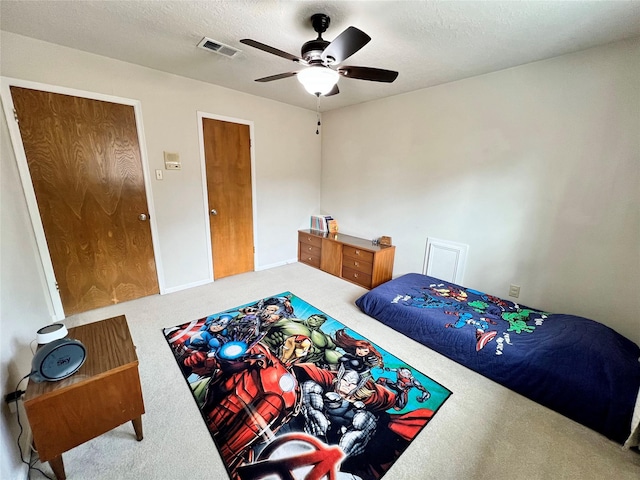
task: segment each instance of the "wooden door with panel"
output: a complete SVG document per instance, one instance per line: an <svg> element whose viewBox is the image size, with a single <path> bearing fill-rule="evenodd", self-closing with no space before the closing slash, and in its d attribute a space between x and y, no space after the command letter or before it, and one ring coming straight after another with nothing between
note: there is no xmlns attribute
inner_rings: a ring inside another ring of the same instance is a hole
<svg viewBox="0 0 640 480"><path fill-rule="evenodd" d="M10 91L18 119L18 124L54 273L65 314L69 315L145 296L160 293L148 214L148 206L134 110L132 106L12 86Z"/></svg>
<svg viewBox="0 0 640 480"><path fill-rule="evenodd" d="M254 270L254 248L250 129L248 125L211 119L203 118L202 126L205 155L206 175L213 267L215 279L247 272Z"/></svg>

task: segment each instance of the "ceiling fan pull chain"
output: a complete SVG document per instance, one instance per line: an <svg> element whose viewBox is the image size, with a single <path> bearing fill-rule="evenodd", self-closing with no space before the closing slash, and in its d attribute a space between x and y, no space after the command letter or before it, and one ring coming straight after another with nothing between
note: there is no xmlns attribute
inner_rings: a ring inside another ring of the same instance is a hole
<svg viewBox="0 0 640 480"><path fill-rule="evenodd" d="M318 136L319 132L319 127L321 126L320 115L320 96L321 95L317 94L317 105L316 109L317 113L317 126L316 133Z"/></svg>

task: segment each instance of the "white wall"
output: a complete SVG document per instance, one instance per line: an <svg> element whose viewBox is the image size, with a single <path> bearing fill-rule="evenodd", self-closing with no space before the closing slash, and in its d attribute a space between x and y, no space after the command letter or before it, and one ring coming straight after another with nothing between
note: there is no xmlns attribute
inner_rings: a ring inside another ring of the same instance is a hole
<svg viewBox="0 0 640 480"><path fill-rule="evenodd" d="M44 279L41 267L37 260L37 249L26 206L16 164L13 158L5 116L0 114L0 304L0 318L2 333L0 337L0 372L2 395L15 390L19 380L29 372L32 354L29 345L34 338L35 330L50 322L50 312L44 293ZM16 443L19 431L15 416L9 412L6 403L1 401L2 427L0 433L0 478L16 478L16 474L19 470L19 455ZM25 389L26 381L20 384L21 389Z"/></svg>
<svg viewBox="0 0 640 480"><path fill-rule="evenodd" d="M373 102L328 112L323 116L322 163L322 209L338 219L341 231L370 238L389 234L397 247L394 276L422 270L427 236L470 245L464 285L506 298L510 283L521 285L520 303L554 312L571 313L594 318L640 344L640 135L640 41L622 42Z"/></svg>
<svg viewBox="0 0 640 480"><path fill-rule="evenodd" d="M257 229L256 233L257 269L295 261L297 254L297 229L308 226L309 215L318 211L320 200L320 137L315 135L316 117L314 112L138 66L8 33L2 32L1 76L26 80L139 100L142 105L144 130L150 171L163 168L163 151L180 152L182 171L165 171L164 181L152 180L151 194L158 226L159 256L165 288L175 290L206 281L210 254L206 247L207 230L202 187L197 117L198 111L254 122L256 177ZM0 247L2 292L0 316L2 332L1 370L3 394L14 389L18 379L29 372L31 355L28 346L38 328L51 322L39 260L4 115L0 115L2 134L2 203L0 207L2 234ZM2 436L1 478L14 478L20 467L14 445L14 418L3 411Z"/></svg>

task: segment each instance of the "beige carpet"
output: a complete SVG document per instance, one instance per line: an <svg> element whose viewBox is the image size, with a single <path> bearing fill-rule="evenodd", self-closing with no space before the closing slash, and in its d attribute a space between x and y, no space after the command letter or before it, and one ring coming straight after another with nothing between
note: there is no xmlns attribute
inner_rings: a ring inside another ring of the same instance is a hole
<svg viewBox="0 0 640 480"><path fill-rule="evenodd" d="M137 351L146 412L143 418L144 440L136 443L131 423L126 424L63 455L68 480L116 479L228 479L226 471L192 397L162 333L162 328L173 326L245 303L288 290L370 339L451 390L453 394L385 476L388 480L405 479L634 479L640 479L640 454L626 450L595 432L524 398L433 352L361 313L353 302L366 290L302 264L291 265L222 279L212 284L162 296L154 296L69 317L65 323L70 327L122 314L126 315ZM52 476L49 465L36 465ZM45 478L37 472L32 472L31 479Z"/></svg>

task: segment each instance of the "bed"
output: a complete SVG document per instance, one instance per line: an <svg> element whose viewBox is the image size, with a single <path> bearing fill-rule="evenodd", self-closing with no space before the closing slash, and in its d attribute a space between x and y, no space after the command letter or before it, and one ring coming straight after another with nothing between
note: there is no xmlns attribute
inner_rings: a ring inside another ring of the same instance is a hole
<svg viewBox="0 0 640 480"><path fill-rule="evenodd" d="M363 312L420 343L504 386L584 425L619 443L629 442L634 408L640 387L640 347L601 323L577 316L551 313L533 309L474 290L424 275L411 273L378 286L358 299L355 303Z"/></svg>

